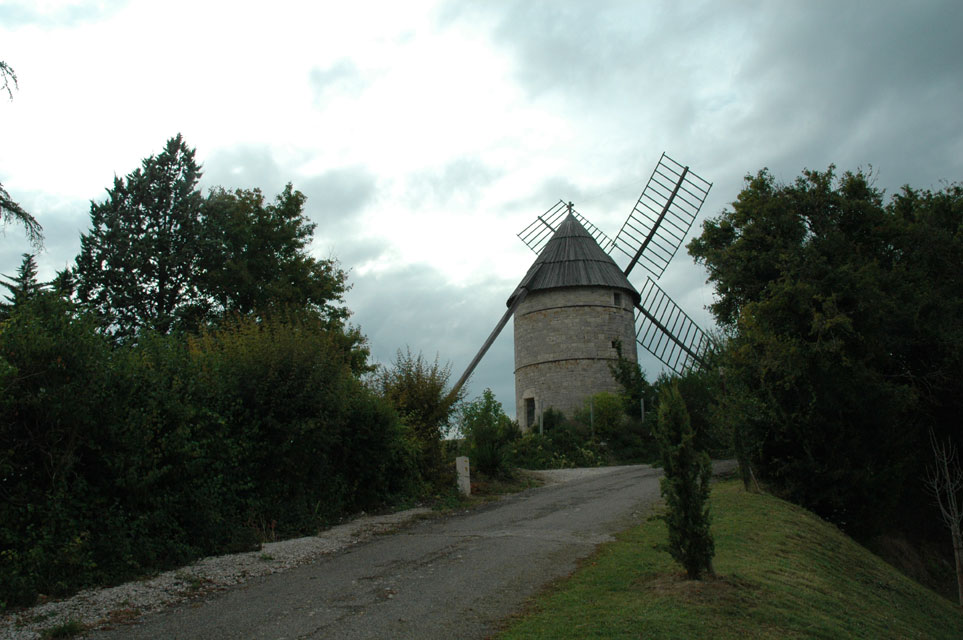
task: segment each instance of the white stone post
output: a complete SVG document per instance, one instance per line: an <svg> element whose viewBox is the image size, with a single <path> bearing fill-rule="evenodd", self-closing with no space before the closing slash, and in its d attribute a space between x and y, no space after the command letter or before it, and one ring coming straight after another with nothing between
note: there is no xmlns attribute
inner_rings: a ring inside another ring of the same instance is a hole
<svg viewBox="0 0 963 640"><path fill-rule="evenodd" d="M465 456L460 456L455 459L457 475L457 482L459 490L463 495L468 496L471 494L470 481L470 477L469 458Z"/></svg>

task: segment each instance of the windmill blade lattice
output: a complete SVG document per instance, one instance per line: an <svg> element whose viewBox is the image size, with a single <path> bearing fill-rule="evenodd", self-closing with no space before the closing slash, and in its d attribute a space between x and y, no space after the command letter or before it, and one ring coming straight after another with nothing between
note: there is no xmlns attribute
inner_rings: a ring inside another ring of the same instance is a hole
<svg viewBox="0 0 963 640"><path fill-rule="evenodd" d="M517 235L534 253L539 254L564 218L570 211L607 254L615 243L608 236L572 207L571 203L566 203L561 199L554 206L550 208L519 233Z"/></svg>
<svg viewBox="0 0 963 640"><path fill-rule="evenodd" d="M689 230L708 194L711 184L663 153L638 201L616 237L614 246L631 259L624 273L628 274L637 263L642 264L656 279L661 276Z"/></svg>
<svg viewBox="0 0 963 640"><path fill-rule="evenodd" d="M704 356L710 345L709 336L649 277L640 292L641 301L636 310L637 342L677 374L681 375L694 365L703 363Z"/></svg>

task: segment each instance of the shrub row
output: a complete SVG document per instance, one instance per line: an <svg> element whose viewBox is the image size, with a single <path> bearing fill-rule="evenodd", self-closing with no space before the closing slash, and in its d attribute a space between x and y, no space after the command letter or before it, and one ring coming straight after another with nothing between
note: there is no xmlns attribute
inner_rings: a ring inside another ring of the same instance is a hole
<svg viewBox="0 0 963 640"><path fill-rule="evenodd" d="M291 316L265 320L239 319L196 337L142 335L134 346L114 347L101 338L91 321L54 296L46 295L18 307L0 329L0 607L31 604L40 593L57 596L88 585L113 583L143 573L172 567L203 555L251 549L271 537L309 533L351 511L368 508L421 490L416 440L391 407L359 381L342 333L309 316Z"/></svg>

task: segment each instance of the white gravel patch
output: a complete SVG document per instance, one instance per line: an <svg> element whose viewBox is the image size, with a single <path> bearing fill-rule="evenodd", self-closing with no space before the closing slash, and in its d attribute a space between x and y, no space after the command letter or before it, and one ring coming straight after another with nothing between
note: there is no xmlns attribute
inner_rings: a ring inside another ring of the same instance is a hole
<svg viewBox="0 0 963 640"><path fill-rule="evenodd" d="M253 578L283 571L312 561L320 556L335 552L379 534L389 533L432 510L425 508L417 508L382 516L366 516L326 530L313 536L263 544L260 551L249 552L204 558L190 565L154 576L113 587L88 589L67 599L47 602L24 610L0 616L0 640L33 640L40 637L41 631L76 620L89 628L103 628L132 620L143 614L160 610L174 603L199 598L213 591L219 591Z"/></svg>
<svg viewBox="0 0 963 640"><path fill-rule="evenodd" d="M525 473L544 481L546 485L551 484L563 483L575 480L591 478L612 473L631 468L637 468L641 465L623 465L621 466L593 467L549 470L525 470Z"/></svg>

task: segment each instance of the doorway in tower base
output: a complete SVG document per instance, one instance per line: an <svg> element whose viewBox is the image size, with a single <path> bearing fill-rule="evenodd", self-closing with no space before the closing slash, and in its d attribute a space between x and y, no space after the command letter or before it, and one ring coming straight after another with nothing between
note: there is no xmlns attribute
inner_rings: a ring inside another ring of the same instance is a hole
<svg viewBox="0 0 963 640"><path fill-rule="evenodd" d="M535 400L532 396L528 398L525 398L525 407L526 429L531 430L536 426L536 409Z"/></svg>

